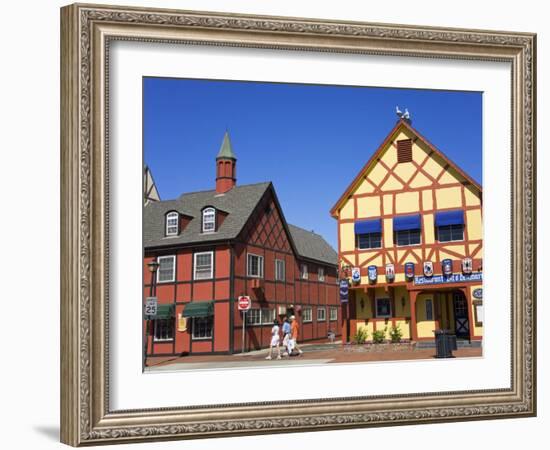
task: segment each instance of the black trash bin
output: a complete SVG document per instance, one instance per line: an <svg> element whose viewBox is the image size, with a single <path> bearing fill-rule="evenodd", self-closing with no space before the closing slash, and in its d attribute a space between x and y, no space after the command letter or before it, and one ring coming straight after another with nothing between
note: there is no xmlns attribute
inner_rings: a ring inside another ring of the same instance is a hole
<svg viewBox="0 0 550 450"><path fill-rule="evenodd" d="M456 335L452 334L450 330L445 330L434 330L435 337L436 349L436 358L454 358L452 351L457 349Z"/></svg>

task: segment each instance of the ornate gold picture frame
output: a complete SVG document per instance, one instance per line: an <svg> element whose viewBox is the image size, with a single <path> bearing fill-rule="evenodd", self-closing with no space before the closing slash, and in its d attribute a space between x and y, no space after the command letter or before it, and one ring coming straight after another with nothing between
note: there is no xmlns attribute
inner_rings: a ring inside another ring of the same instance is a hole
<svg viewBox="0 0 550 450"><path fill-rule="evenodd" d="M61 420L61 441L74 446L170 439L185 439L267 433L308 431L362 427L535 416L536 412L536 252L535 169L536 126L535 101L536 75L536 35L528 33L457 29L274 17L75 4L61 10ZM511 187L511 323L510 386L506 388L362 397L278 401L277 407L267 400L250 403L117 411L110 408L109 363L109 238L109 81L108 74L110 45L117 40L171 44L237 47L304 52L327 52L458 60L508 62L511 66Z"/></svg>

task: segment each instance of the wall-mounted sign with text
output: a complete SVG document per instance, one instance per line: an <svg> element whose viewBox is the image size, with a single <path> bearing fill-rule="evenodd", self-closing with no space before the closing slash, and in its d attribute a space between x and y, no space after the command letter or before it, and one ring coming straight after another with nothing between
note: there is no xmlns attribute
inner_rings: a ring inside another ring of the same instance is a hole
<svg viewBox="0 0 550 450"><path fill-rule="evenodd" d="M482 281L482 272L476 272L469 275L461 274L454 274L447 276L439 275L435 275L430 277L420 276L415 276L414 281L414 285L422 285L443 284L450 283L473 282L477 282Z"/></svg>

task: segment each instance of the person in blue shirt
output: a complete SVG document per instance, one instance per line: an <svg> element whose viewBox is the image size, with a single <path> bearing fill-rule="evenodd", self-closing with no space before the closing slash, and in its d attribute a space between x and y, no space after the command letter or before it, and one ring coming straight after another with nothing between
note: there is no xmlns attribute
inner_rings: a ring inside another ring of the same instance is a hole
<svg viewBox="0 0 550 450"><path fill-rule="evenodd" d="M283 347L286 348L286 352L282 355L287 356L288 356L292 353L291 342L291 326L290 324L287 316L285 316L284 321L282 326L283 342Z"/></svg>

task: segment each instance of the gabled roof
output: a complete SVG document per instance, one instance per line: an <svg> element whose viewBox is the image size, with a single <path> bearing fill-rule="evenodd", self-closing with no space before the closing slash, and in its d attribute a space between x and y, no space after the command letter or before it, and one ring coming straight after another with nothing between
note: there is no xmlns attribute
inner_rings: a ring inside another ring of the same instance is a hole
<svg viewBox="0 0 550 450"><path fill-rule="evenodd" d="M404 119L400 119L368 161L359 172L358 174L332 208L330 212L333 217L337 217L337 210L341 205L352 193L356 187L362 180L365 173L369 168L377 162L383 152L401 130L405 129L414 135L428 147L432 152L440 157L473 186L482 192L482 187L447 156L433 145L414 128L413 128L409 122Z"/></svg>
<svg viewBox="0 0 550 450"><path fill-rule="evenodd" d="M178 199L148 203L144 208L144 247L149 248L178 245L196 244L232 240L237 238L266 192L271 189L275 203L281 214L281 219L287 228L291 244L298 257L322 262L333 265L337 265L337 253L325 240L322 236L295 226L287 224L272 184L266 181L262 183L237 186L221 195L214 190L183 194ZM203 208L210 206L228 214L215 233L202 233L201 226L202 220L201 216ZM178 236L165 236L165 215L171 211L176 211L192 219Z"/></svg>
<svg viewBox="0 0 550 450"><path fill-rule="evenodd" d="M148 203L144 208L144 247L151 247L184 244L210 242L235 239L245 225L257 204L271 184L268 182L255 184L236 186L224 194L220 194L213 190L182 194L178 199ZM201 233L201 210L206 206L212 206L228 214L216 233ZM171 211L176 211L193 218L178 236L165 237L165 214Z"/></svg>
<svg viewBox="0 0 550 450"><path fill-rule="evenodd" d="M296 246L299 256L309 259L323 262L334 265L337 265L338 258L337 253L322 236L294 225L289 224L288 227L292 238Z"/></svg>

